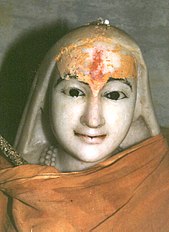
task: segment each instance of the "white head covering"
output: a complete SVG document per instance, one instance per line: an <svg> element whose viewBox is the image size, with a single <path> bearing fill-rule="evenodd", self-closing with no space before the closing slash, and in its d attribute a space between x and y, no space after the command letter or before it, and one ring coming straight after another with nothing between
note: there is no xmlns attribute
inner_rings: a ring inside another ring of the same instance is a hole
<svg viewBox="0 0 169 232"><path fill-rule="evenodd" d="M56 57L63 49L73 44L80 44L82 40L85 40L91 38L103 37L111 39L113 43L117 43L131 52L132 55L135 59L138 67L137 80L137 95L136 106L133 121L130 129L126 137L120 146L124 148L130 146L147 138L159 134L159 128L154 113L149 89L147 69L141 52L137 44L126 33L115 27L103 24L99 25L90 24L90 25L83 26L74 30L69 33L56 43L48 53L42 63L34 81L27 104L25 108L17 134L15 144L18 151L27 159L36 163L40 154L42 149L53 142L53 136L49 125L48 116L44 113L47 112L46 103L48 89L53 72L56 71L57 67ZM46 119L48 122L45 122Z"/></svg>

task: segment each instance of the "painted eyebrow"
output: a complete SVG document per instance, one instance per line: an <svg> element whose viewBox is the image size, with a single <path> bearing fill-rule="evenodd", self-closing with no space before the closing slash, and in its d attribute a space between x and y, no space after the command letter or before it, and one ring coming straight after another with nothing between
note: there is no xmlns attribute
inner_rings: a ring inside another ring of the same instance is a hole
<svg viewBox="0 0 169 232"><path fill-rule="evenodd" d="M119 81L129 86L132 91L132 84L126 79L118 78L114 78L110 77L108 81L107 82L107 83L113 81Z"/></svg>
<svg viewBox="0 0 169 232"><path fill-rule="evenodd" d="M65 80L64 78L60 77L56 82L54 85L54 88L56 88L58 84ZM70 76L70 79L73 79L78 80L78 76L73 75L75 76ZM82 81L79 81L79 82L89 86L89 84Z"/></svg>
<svg viewBox="0 0 169 232"><path fill-rule="evenodd" d="M118 78L114 78L110 77L107 82L107 83L113 81L119 81L129 86L132 91L132 86L130 82L126 79ZM64 80L66 80L60 77L57 81L54 86L55 89L56 87L56 86ZM70 76L71 79L78 79L78 77L74 75L75 76ZM89 86L89 84L85 82L81 81L78 81L84 84Z"/></svg>
<svg viewBox="0 0 169 232"><path fill-rule="evenodd" d="M54 88L56 88L56 86L60 83L65 80L64 78L60 77L56 82L54 85ZM77 79L77 76L73 75L75 76L70 76L70 79Z"/></svg>
<svg viewBox="0 0 169 232"><path fill-rule="evenodd" d="M54 88L56 88L58 84L62 82L64 79L60 77L56 82L54 85Z"/></svg>

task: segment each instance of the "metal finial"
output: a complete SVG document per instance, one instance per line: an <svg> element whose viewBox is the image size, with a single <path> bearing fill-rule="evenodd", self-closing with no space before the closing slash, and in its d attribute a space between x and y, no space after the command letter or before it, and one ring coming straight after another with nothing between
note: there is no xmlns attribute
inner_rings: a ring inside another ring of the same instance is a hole
<svg viewBox="0 0 169 232"><path fill-rule="evenodd" d="M97 20L90 23L88 24L95 25L103 25L110 26L110 23L108 19L104 19L100 17L97 19Z"/></svg>

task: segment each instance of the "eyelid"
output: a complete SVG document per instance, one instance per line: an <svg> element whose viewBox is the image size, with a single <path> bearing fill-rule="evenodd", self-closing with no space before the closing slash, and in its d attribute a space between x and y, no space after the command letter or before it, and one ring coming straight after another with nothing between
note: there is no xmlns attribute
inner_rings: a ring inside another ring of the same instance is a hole
<svg viewBox="0 0 169 232"><path fill-rule="evenodd" d="M106 86L102 89L101 96L105 96L103 95L113 92L118 92L122 93L126 95L126 97L129 97L132 92L131 88L130 87L126 85L124 86L125 85L118 87L120 86L113 85L111 86Z"/></svg>
<svg viewBox="0 0 169 232"><path fill-rule="evenodd" d="M125 78L124 79L110 78L109 79L107 83L116 82L117 82L117 81L122 83L123 84L128 85L126 86L130 87L131 91L132 90L132 86L133 87L130 81Z"/></svg>
<svg viewBox="0 0 169 232"><path fill-rule="evenodd" d="M107 84L103 87L102 91L110 91L108 92L115 91L123 91L132 92L132 86L131 88L128 84L114 80L114 81L107 82Z"/></svg>
<svg viewBox="0 0 169 232"><path fill-rule="evenodd" d="M124 99L130 97L126 95L128 94L126 94L122 91L111 91L109 92L105 92L103 96L103 97L107 97L105 98L115 101ZM107 96L112 93L118 93L119 95L120 96L116 99L113 99Z"/></svg>
<svg viewBox="0 0 169 232"><path fill-rule="evenodd" d="M74 86L70 86L70 87L63 88L63 89L68 90L75 89L83 93L85 92L85 91L79 88Z"/></svg>
<svg viewBox="0 0 169 232"><path fill-rule="evenodd" d="M65 81L61 82L60 88L65 89L70 88L74 88L79 89L79 90L84 92L85 90L86 92L85 87L86 86L81 85L78 83L71 83L71 80L63 80Z"/></svg>
<svg viewBox="0 0 169 232"><path fill-rule="evenodd" d="M104 96L111 93L111 92L115 92L124 93L122 94L126 95L126 97L129 97L130 95L130 91L122 89L118 90L120 89L113 89L111 90L103 91L101 95L102 96Z"/></svg>
<svg viewBox="0 0 169 232"><path fill-rule="evenodd" d="M74 87L68 87L66 88L62 88L61 91L63 93L68 96L69 96L69 91L74 89L80 92L82 95L78 95L80 96L78 97L82 96L81 97L86 95L84 91L78 88Z"/></svg>

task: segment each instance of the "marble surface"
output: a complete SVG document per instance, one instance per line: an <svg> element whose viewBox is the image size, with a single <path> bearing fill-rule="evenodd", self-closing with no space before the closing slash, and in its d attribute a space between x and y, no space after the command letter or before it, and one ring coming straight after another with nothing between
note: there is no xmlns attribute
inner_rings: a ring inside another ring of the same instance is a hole
<svg viewBox="0 0 169 232"><path fill-rule="evenodd" d="M108 18L110 23L125 30L137 41L141 48L149 69L150 78L153 100L157 116L161 126L165 127L169 127L169 48L169 0L163 0L160 1L156 0L107 0L103 1L99 0L49 0L44 1L40 0L0 0L0 89L1 93L0 118L0 132L12 143L14 138L29 91L32 81L40 63L48 49L64 34L73 28L94 20L98 17Z"/></svg>

